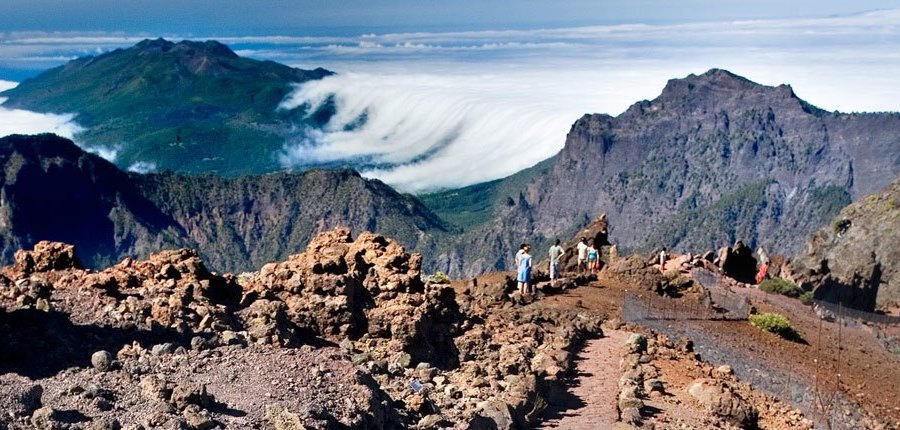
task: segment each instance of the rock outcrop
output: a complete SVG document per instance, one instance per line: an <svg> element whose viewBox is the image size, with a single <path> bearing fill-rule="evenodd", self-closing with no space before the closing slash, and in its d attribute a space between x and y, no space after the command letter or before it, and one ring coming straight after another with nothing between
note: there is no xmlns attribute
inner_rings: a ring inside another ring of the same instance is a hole
<svg viewBox="0 0 900 430"><path fill-rule="evenodd" d="M41 426L62 426L74 420L95 426L137 422L146 427L212 428L220 426L239 428L383 428L486 425L492 428L521 428L537 421L544 407L561 393L579 343L589 336L600 335L600 316L581 309L566 310L514 303L505 293L506 282L457 289L421 281L421 256L407 253L396 241L368 232L352 238L349 229L339 228L318 235L302 253L238 276L211 273L194 250L165 250L144 260L127 259L99 272L81 268L71 245L43 243L0 274L0 373L23 376L3 376L10 386L0 390L0 403L17 413L0 417L0 424L19 429L37 421Z"/></svg>
<svg viewBox="0 0 900 430"><path fill-rule="evenodd" d="M724 247L719 249L716 257L718 265L724 274L740 282L748 284L754 284L757 271L757 261L753 256L752 250L741 241L737 241L733 247Z"/></svg>
<svg viewBox="0 0 900 430"><path fill-rule="evenodd" d="M900 178L878 193L865 196L842 210L832 222L813 234L804 252L800 252L793 261L793 269L797 281L807 290L813 289L815 298L872 312L878 306L894 306L900 304Z"/></svg>

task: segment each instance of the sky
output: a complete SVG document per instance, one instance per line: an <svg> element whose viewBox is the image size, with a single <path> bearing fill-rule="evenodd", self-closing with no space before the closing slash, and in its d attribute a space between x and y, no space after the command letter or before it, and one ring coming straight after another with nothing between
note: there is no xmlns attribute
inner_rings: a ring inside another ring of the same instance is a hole
<svg viewBox="0 0 900 430"><path fill-rule="evenodd" d="M241 55L277 61L301 68L325 67L338 75L298 87L283 103L283 107L320 103L331 96L338 102L338 114L326 128L288 138L282 150L272 155L288 170L318 162L366 160L380 167L361 172L408 191L417 192L471 184L512 174L559 152L572 123L585 113L619 114L636 101L655 98L668 80L721 67L765 85L790 84L801 98L830 111L900 111L900 9L891 9L896 2L794 1L543 1L319 1L157 0L152 2L92 0L75 2L6 0L0 19L0 81L1 89L79 56L95 55L131 45L146 37L218 39ZM112 158L115 148L96 148L77 139L77 117L0 109L0 134L46 130L74 137L80 145ZM362 115L368 119L364 126L346 132L346 127Z"/></svg>

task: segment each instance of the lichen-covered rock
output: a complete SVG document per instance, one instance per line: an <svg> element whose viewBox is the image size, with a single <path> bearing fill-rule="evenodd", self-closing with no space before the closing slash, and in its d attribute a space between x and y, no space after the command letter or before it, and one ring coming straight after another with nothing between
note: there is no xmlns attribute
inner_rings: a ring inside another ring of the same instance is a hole
<svg viewBox="0 0 900 430"><path fill-rule="evenodd" d="M814 290L814 298L871 312L878 306L888 307L900 304L900 227L900 177L880 192L863 197L845 208L828 224L812 235L805 251L798 253L793 263L796 281L807 290Z"/></svg>

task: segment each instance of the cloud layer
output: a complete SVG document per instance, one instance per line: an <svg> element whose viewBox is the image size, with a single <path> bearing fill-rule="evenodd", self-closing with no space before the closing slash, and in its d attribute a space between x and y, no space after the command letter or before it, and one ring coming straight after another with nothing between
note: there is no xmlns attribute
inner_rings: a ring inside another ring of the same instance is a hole
<svg viewBox="0 0 900 430"><path fill-rule="evenodd" d="M8 109L1 106L6 98L0 97L0 137L12 134L25 134L54 133L71 139L81 128L73 122L73 115L66 114L62 115L46 114L16 109ZM0 80L0 92L13 88L18 84L13 82Z"/></svg>
<svg viewBox="0 0 900 430"><path fill-rule="evenodd" d="M846 111L900 111L900 10L881 11L824 18L713 22L656 25L640 24L533 30L374 34L320 37L265 36L193 38L221 40L242 55L277 61L304 68L326 67L340 74L301 86L284 102L285 108L302 105L316 106L331 98L336 104L337 114L324 130L300 133L287 141L278 156L285 166L298 168L315 163L363 165L366 176L379 178L408 192L460 186L506 176L553 155L563 146L567 130L582 114L598 112L616 115L638 100L655 98L669 79L721 67L766 85L791 84L799 96L824 109ZM0 33L0 73L4 68L55 65L72 56L99 53L130 45L144 36L103 33ZM34 117L25 123L43 121L37 128L74 127L69 116Z"/></svg>
<svg viewBox="0 0 900 430"><path fill-rule="evenodd" d="M273 56L302 67L320 59L342 74L301 86L285 103L286 107L318 106L331 96L339 112L323 133L314 133L287 144L281 161L289 166L317 161L360 160L381 165L362 172L411 192L466 185L509 175L555 154L564 144L566 132L581 114L596 112L618 114L638 100L655 98L669 79L723 67L766 85L790 83L801 97L823 108L847 111L900 111L900 62L900 11L884 11L837 18L685 24L663 26L629 25L526 31L365 35L341 43L285 45L274 51L245 50L248 55ZM362 126L357 126L362 115L367 119Z"/></svg>

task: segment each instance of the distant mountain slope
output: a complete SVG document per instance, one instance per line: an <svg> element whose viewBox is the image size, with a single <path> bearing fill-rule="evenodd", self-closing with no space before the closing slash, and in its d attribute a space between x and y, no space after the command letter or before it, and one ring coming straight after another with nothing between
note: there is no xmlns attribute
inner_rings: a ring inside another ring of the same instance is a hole
<svg viewBox="0 0 900 430"><path fill-rule="evenodd" d="M303 110L285 111L276 109L295 84L333 74L321 68L310 71L293 68L270 61L260 61L239 57L226 46L214 41L200 42L184 41L176 43L158 39L143 41L131 48L116 50L99 56L81 58L45 72L0 95L9 98L3 106L45 112L77 114L75 121L86 129L78 139L92 145L117 150L116 163L124 169L138 162L151 163L158 168L189 172L217 172L229 175L278 170L276 155L292 128L321 118L304 119Z"/></svg>
<svg viewBox="0 0 900 430"><path fill-rule="evenodd" d="M888 307L900 305L900 176L887 187L877 193L866 195L845 208L828 224L813 234L805 250L798 254L794 262L795 271L815 288L815 297L869 311L880 305Z"/></svg>
<svg viewBox="0 0 900 430"><path fill-rule="evenodd" d="M0 257L9 263L16 248L29 248L39 240L56 240L75 244L86 264L97 268L127 256L143 256L163 248L186 246L198 249L215 269L240 272L300 251L315 233L345 224L355 231L371 230L396 237L407 247L420 247L445 234L443 223L415 199L398 193L380 181L364 179L351 170L315 170L300 174L277 174L224 178L209 175L187 176L170 173L146 175L126 174L101 158L84 152L68 140L53 135L0 137Z"/></svg>
<svg viewBox="0 0 900 430"><path fill-rule="evenodd" d="M789 86L767 87L716 68L701 75L671 80L656 100L639 102L617 117L601 114L587 115L576 121L568 135L563 151L541 166L539 175L532 168L496 183L485 198L493 203L489 213L466 226L467 238L442 251L436 267L456 274L508 268L516 246L523 241L535 243L542 254L547 242L558 236L565 238L604 211L609 216L611 240L635 250L665 245L678 250L709 250L741 239L753 245L764 244L775 252L792 253L800 247L810 233L823 224L852 199L882 188L900 173L900 114L846 114L825 112L799 99ZM466 205L473 206L469 188L433 195L425 202L440 201L443 207L453 207L459 197L470 198ZM524 183L524 186L508 187L503 183Z"/></svg>

